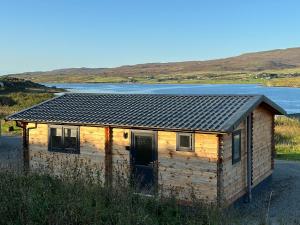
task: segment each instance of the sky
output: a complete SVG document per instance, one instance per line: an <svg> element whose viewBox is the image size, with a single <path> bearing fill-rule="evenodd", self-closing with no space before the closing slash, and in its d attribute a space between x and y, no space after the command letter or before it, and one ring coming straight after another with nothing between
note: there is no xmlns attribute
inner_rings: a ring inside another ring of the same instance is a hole
<svg viewBox="0 0 300 225"><path fill-rule="evenodd" d="M167 62L212 59L238 55L243 53L283 48L300 47L300 1L296 0L117 0L0 0L0 74L4 74L31 71L42 71L62 68L79 67L112 67L153 62Z"/></svg>

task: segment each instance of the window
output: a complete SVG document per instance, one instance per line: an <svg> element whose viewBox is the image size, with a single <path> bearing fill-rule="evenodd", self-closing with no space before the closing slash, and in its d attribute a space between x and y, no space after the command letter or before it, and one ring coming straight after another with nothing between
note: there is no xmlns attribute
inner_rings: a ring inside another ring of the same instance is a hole
<svg viewBox="0 0 300 225"><path fill-rule="evenodd" d="M177 133L177 151L193 151L194 145L194 135L191 133Z"/></svg>
<svg viewBox="0 0 300 225"><path fill-rule="evenodd" d="M235 131L234 133L233 131L232 138L232 164L234 164L240 161L241 157L241 131Z"/></svg>
<svg viewBox="0 0 300 225"><path fill-rule="evenodd" d="M62 126L52 125L54 126L49 126L49 138L48 151L69 153L78 154L80 153L79 144L79 131L78 127Z"/></svg>

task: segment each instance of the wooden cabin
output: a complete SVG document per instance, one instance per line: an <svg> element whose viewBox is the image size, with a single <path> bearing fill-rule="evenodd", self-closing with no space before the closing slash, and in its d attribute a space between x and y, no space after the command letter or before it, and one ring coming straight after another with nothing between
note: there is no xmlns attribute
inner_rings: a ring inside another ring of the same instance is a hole
<svg viewBox="0 0 300 225"><path fill-rule="evenodd" d="M179 200L191 201L191 194L196 198L221 204L229 204L244 196L251 200L251 190L271 175L274 167L274 115L285 113L283 109L263 95L159 95L137 94L87 94L69 93L57 97L7 117L7 120L13 120L23 128L24 152L24 165L26 169L33 170L46 166L52 159L52 167L57 171L61 170L65 160L74 158L89 165L96 172L102 170L104 182L112 183L116 174L136 179L141 191L146 187L157 193L168 195L174 192ZM118 173L114 172L118 168Z"/></svg>

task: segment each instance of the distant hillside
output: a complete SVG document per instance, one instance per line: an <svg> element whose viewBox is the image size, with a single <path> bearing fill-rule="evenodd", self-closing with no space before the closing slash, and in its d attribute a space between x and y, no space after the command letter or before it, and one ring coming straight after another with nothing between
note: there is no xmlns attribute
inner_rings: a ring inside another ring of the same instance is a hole
<svg viewBox="0 0 300 225"><path fill-rule="evenodd" d="M243 76L238 76L238 78L247 77L247 74L255 74L260 76L262 72L266 71L299 70L300 72L300 48L292 48L288 49L280 49L276 50L244 54L239 56L221 59L204 61L170 62L172 63L155 63L141 64L130 66L124 66L113 68L75 68L55 70L46 72L30 72L19 74L11 74L8 76L19 77L39 82L118 82L139 81L143 82L143 79L149 80L154 79L154 82L159 82L159 80L179 80L181 76L190 79L190 75L195 77L191 79L222 79L227 80L228 78L223 74L243 74Z"/></svg>
<svg viewBox="0 0 300 225"><path fill-rule="evenodd" d="M54 97L54 93L66 91L62 89L52 88L46 87L46 86L22 79L5 77L0 77L0 121L4 117L8 115L21 110L32 106L48 99ZM2 132L7 132L4 128L8 126L14 124L11 122L5 123L2 121L3 126L2 128Z"/></svg>

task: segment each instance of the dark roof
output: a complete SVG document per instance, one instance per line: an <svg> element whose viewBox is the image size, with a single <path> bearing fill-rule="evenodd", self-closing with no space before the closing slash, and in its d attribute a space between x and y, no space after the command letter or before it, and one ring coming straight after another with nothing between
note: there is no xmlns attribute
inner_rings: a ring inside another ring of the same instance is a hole
<svg viewBox="0 0 300 225"><path fill-rule="evenodd" d="M97 125L123 127L186 130L214 132L229 132L258 105L263 103L277 114L285 114L284 110L263 95L171 95L137 94L95 94L69 93L57 97L7 117L8 120L12 120L32 122L59 123L74 124Z"/></svg>

